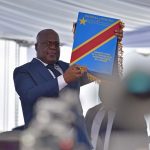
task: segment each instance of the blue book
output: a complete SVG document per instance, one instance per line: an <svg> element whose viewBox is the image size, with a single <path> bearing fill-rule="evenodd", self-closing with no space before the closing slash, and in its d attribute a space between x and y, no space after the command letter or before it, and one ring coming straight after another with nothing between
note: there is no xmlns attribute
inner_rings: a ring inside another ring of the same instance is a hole
<svg viewBox="0 0 150 150"><path fill-rule="evenodd" d="M108 75L108 76L112 75L114 65L117 52L117 38L115 35L115 30L118 30L120 27L120 20L117 19L100 16L79 12L75 31L73 47L71 59L70 63L73 64L78 64L82 66L86 66L87 67L89 72L96 75Z"/></svg>

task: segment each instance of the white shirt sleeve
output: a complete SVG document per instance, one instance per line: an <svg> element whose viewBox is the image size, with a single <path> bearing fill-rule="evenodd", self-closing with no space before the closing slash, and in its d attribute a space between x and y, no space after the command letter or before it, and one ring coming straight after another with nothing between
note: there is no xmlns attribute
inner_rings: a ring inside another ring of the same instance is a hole
<svg viewBox="0 0 150 150"><path fill-rule="evenodd" d="M64 79L63 75L59 75L61 76L57 77L59 89L60 92L67 84Z"/></svg>

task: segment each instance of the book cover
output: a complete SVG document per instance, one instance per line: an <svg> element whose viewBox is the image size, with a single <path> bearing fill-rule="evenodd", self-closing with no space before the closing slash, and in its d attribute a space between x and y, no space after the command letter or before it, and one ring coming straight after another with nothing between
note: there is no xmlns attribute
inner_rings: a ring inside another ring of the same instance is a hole
<svg viewBox="0 0 150 150"><path fill-rule="evenodd" d="M120 21L119 19L109 18L107 17L84 13L80 12L78 15L78 17L75 31L73 47L70 64L78 64L82 66L86 66L87 67L89 72L96 75L112 75L115 59L117 52L117 38L115 35L115 30L118 30L120 27Z"/></svg>

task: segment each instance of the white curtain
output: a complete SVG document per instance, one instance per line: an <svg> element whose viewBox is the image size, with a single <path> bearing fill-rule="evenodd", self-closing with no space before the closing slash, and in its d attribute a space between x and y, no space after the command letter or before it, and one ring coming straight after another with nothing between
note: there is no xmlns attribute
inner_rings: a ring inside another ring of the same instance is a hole
<svg viewBox="0 0 150 150"><path fill-rule="evenodd" d="M0 78L1 82L0 83L0 131L5 131L10 130L14 127L23 124L22 112L20 108L20 103L17 95L14 88L13 77L13 72L14 68L18 66L26 61L26 48L20 47L19 46L16 42L12 41L0 40L0 49L1 53L0 58Z"/></svg>

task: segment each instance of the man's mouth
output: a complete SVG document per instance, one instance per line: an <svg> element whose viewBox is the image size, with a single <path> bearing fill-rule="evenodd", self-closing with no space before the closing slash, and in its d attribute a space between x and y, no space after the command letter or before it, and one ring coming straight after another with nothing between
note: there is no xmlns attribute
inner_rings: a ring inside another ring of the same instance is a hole
<svg viewBox="0 0 150 150"><path fill-rule="evenodd" d="M47 55L50 56L56 56L56 52L48 52Z"/></svg>

